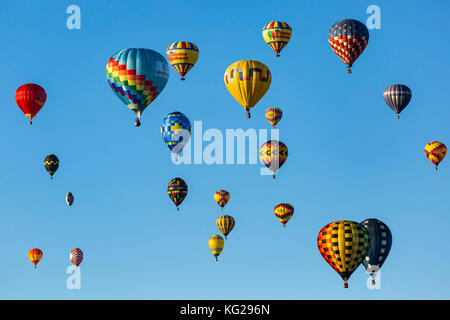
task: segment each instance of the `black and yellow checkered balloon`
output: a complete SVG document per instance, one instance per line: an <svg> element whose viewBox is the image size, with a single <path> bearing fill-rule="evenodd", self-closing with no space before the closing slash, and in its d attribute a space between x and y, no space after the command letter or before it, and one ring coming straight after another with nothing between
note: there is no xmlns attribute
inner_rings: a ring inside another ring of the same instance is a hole
<svg viewBox="0 0 450 320"><path fill-rule="evenodd" d="M318 248L322 256L333 269L341 276L345 283L344 287L348 287L347 282L351 275L361 263L367 254L370 243L369 234L366 228L359 223L351 221L337 221L327 225L320 230L317 241Z"/></svg>

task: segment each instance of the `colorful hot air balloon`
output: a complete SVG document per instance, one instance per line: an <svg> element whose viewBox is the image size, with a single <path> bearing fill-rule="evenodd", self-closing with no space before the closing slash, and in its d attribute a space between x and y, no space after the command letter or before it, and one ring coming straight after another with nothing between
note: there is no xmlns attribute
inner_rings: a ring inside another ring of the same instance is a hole
<svg viewBox="0 0 450 320"><path fill-rule="evenodd" d="M425 153L427 158L435 165L435 169L437 170L439 163L445 158L447 151L446 145L441 142L437 141L434 141L429 143L425 146Z"/></svg>
<svg viewBox="0 0 450 320"><path fill-rule="evenodd" d="M25 115L30 119L29 124L32 125L32 120L40 110L46 102L47 96L45 90L39 85L32 83L21 85L16 91L15 98L16 102Z"/></svg>
<svg viewBox="0 0 450 320"><path fill-rule="evenodd" d="M406 108L410 101L412 96L412 92L407 86L400 84L394 84L396 85L391 85L386 88L383 94L383 97L387 105L397 114L396 118L399 119L399 115L402 110Z"/></svg>
<svg viewBox="0 0 450 320"><path fill-rule="evenodd" d="M260 147L259 151L259 155L261 160L273 173L273 177L275 180L275 175L280 167L284 164L287 159L288 155L288 149L285 144L279 141L275 140L270 140L265 143Z"/></svg>
<svg viewBox="0 0 450 320"><path fill-rule="evenodd" d="M214 195L214 199L217 203L222 209L223 211L223 208L228 202L230 198L230 195L228 191L224 190L218 190Z"/></svg>
<svg viewBox="0 0 450 320"><path fill-rule="evenodd" d="M74 248L70 253L70 259L75 266L78 267L81 263L83 259L83 254L82 250L78 248Z"/></svg>
<svg viewBox="0 0 450 320"><path fill-rule="evenodd" d="M356 222L350 221L337 221L324 226L319 233L317 240L318 248L322 256L331 267L341 276L344 281L344 288L348 288L348 281L351 275L361 263L366 256L369 249L370 240L368 231L364 226Z"/></svg>
<svg viewBox="0 0 450 320"><path fill-rule="evenodd" d="M178 41L171 44L168 48L166 53L170 63L175 70L180 74L181 80L185 80L185 75L190 71L197 61L199 55L199 51L198 47L194 44L190 42Z"/></svg>
<svg viewBox="0 0 450 320"><path fill-rule="evenodd" d="M280 109L276 107L271 107L266 110L265 115L266 118L272 125L274 129L276 125L281 119L283 114L281 109Z"/></svg>
<svg viewBox="0 0 450 320"><path fill-rule="evenodd" d="M219 235L215 234L210 237L208 241L208 245L213 255L215 256L216 260L217 261L218 261L218 257L221 253L224 247L224 239Z"/></svg>
<svg viewBox="0 0 450 320"><path fill-rule="evenodd" d="M390 251L392 243L392 235L390 230L387 225L379 220L375 219L367 219L360 223L368 230L370 240L370 244L368 252L366 257L362 262L367 272L369 272L373 279L372 282L373 286L375 284L375 280L377 273L380 269L385 261Z"/></svg>
<svg viewBox="0 0 450 320"><path fill-rule="evenodd" d="M262 98L269 88L271 83L272 77L269 69L263 63L252 60L241 60L243 61L238 61L230 65L225 71L224 80L227 88L231 94L244 108L247 112L247 118L250 118L250 109L254 107L258 101Z"/></svg>
<svg viewBox="0 0 450 320"><path fill-rule="evenodd" d="M294 208L291 204L287 203L281 203L277 205L276 205L274 209L274 213L277 218L278 218L283 225L283 227L286 227L286 223L290 220L294 213Z"/></svg>
<svg viewBox="0 0 450 320"><path fill-rule="evenodd" d="M282 49L286 46L290 39L292 34L292 29L287 23L279 21L271 21L263 27L262 35L265 41L276 53L276 57L279 57Z"/></svg>
<svg viewBox="0 0 450 320"><path fill-rule="evenodd" d="M45 168L50 175L52 180L54 174L57 170L59 166L59 160L56 155L52 154L50 154L45 158L44 163Z"/></svg>
<svg viewBox="0 0 450 320"><path fill-rule="evenodd" d="M74 202L74 198L72 193L70 192L66 194L66 202L68 206L72 206L73 202Z"/></svg>
<svg viewBox="0 0 450 320"><path fill-rule="evenodd" d="M220 216L216 221L216 224L219 230L224 234L225 238L226 240L227 238L227 236L232 230L234 228L235 222L234 218L228 215L222 215L224 216Z"/></svg>
<svg viewBox="0 0 450 320"><path fill-rule="evenodd" d="M30 261L34 264L35 268L41 259L43 255L43 253L40 249L36 248L35 248L28 250L28 257Z"/></svg>
<svg viewBox="0 0 450 320"><path fill-rule="evenodd" d="M348 67L348 73L351 73L351 66L362 53L368 44L369 34L367 27L359 21L351 19L345 19L334 24L329 30L328 39L329 43L334 51L339 57Z"/></svg>
<svg viewBox="0 0 450 320"><path fill-rule="evenodd" d="M166 85L169 77L169 73L167 61L162 55L155 51L149 49L135 48L121 50L114 54L109 60L106 66L106 74L108 83L116 95L127 107L135 112L137 116L135 126L140 126L140 119L141 115L147 106L159 95Z"/></svg>
<svg viewBox="0 0 450 320"><path fill-rule="evenodd" d="M160 129L161 135L165 143L169 148L173 152L177 155L181 152L183 148L187 143L190 137L191 131L191 125L189 119L183 114L179 112L172 112L165 117L162 122Z"/></svg>
<svg viewBox="0 0 450 320"><path fill-rule="evenodd" d="M168 187L168 194L171 199L176 206L177 207L177 211L179 211L178 207L183 201L187 195L188 191L188 187L186 183L182 178L176 177L169 182Z"/></svg>

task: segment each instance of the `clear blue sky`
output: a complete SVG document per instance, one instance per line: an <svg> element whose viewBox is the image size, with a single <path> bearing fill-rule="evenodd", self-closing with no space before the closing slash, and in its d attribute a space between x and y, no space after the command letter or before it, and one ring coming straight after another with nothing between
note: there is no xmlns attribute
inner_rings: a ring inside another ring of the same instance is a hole
<svg viewBox="0 0 450 320"><path fill-rule="evenodd" d="M436 139L450 145L448 94L449 51L448 2L375 1L223 1L24 1L3 3L1 12L2 52L1 118L0 233L0 299L409 299L449 299L450 278L448 274L449 198L450 162L444 159L437 173L423 153L425 144ZM159 133L160 121L171 111L182 111L193 121L203 121L203 129L270 128L263 111L270 106L279 106L285 113L279 125L280 139L289 147L289 158L275 179L259 175L260 165L174 165ZM147 47L164 54L169 44L180 40L193 41L200 48L200 58L183 83L173 68L166 89L143 114L141 128L133 127L134 116L111 91L105 77L106 61L118 50L129 47ZM393 234L393 248L382 270L381 290L366 289L366 273L361 266L350 278L350 288L344 290L342 281L320 256L316 243L317 232L327 223L343 219L358 221L375 217L388 224ZM369 45L354 66L351 76L327 43L327 33L332 23L345 18L367 20L366 8L373 3L381 7L381 30L370 30ZM246 120L244 110L226 90L222 77L227 66L241 59L255 59L267 64L273 75L271 88ZM218 232L214 222L221 212L212 195L218 189L228 189L232 197L224 212L235 217L237 223L217 263L206 245L210 235ZM48 100L31 127L14 101L15 89L28 81L41 84L47 92ZM264 41L260 30L271 20L287 21L293 28L293 37L278 59ZM404 83L413 90L413 99L398 121L383 101L382 92L389 84ZM81 290L67 290L66 283L70 250L76 246L84 250ZM167 195L167 183L178 175L189 184L189 192L179 214ZM296 212L285 230L273 214L273 207L280 202L293 203ZM66 29L66 8L73 3L81 6L82 30ZM61 165L51 182L42 162L49 152L58 155ZM27 251L35 246L45 253L36 271L27 258ZM71 190L75 197L73 208L66 206L63 195Z"/></svg>

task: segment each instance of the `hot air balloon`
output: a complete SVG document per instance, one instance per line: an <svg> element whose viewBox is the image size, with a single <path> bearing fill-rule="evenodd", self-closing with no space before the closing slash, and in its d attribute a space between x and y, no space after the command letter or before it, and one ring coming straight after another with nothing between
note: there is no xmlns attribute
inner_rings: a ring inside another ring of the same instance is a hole
<svg viewBox="0 0 450 320"><path fill-rule="evenodd" d="M266 118L272 125L274 129L276 125L281 119L283 114L281 109L280 109L276 107L271 107L266 110L265 115Z"/></svg>
<svg viewBox="0 0 450 320"><path fill-rule="evenodd" d="M30 119L29 124L32 125L32 120L40 110L46 102L47 96L45 90L40 86L36 84L32 83L28 83L21 86L16 90L15 98L16 102L25 115Z"/></svg>
<svg viewBox="0 0 450 320"><path fill-rule="evenodd" d="M166 85L169 77L169 73L167 61L162 55L155 51L149 49L135 48L121 50L114 54L109 60L106 66L106 74L108 83L116 95L127 107L135 112L137 117L135 122L135 126L140 126L140 117L145 109L162 91Z"/></svg>
<svg viewBox="0 0 450 320"><path fill-rule="evenodd" d="M72 206L73 202L74 202L74 198L72 193L70 192L66 194L66 202L68 206Z"/></svg>
<svg viewBox="0 0 450 320"><path fill-rule="evenodd" d="M35 268L41 259L43 255L43 253L40 249L36 248L35 248L28 250L28 257L33 264L34 264Z"/></svg>
<svg viewBox="0 0 450 320"><path fill-rule="evenodd" d="M199 51L198 47L194 44L190 42L178 41L171 44L168 48L166 53L170 63L175 70L180 74L181 80L185 80L185 75L190 71L197 61L199 55Z"/></svg>
<svg viewBox="0 0 450 320"><path fill-rule="evenodd" d="M351 68L353 64L362 53L368 44L369 37L369 33L367 28L364 24L357 20L351 19L345 19L336 23L329 29L328 39L329 43L334 51L347 66L348 70L348 73L351 73Z"/></svg>
<svg viewBox="0 0 450 320"><path fill-rule="evenodd" d="M178 177L176 177L169 182L168 187L168 194L171 199L176 206L177 207L177 211L179 211L178 207L183 201L187 195L188 191L188 187L184 180Z"/></svg>
<svg viewBox="0 0 450 320"><path fill-rule="evenodd" d="M429 143L425 146L425 153L427 158L435 165L435 169L437 170L439 163L445 158L447 151L446 145L441 142L437 141L434 141Z"/></svg>
<svg viewBox="0 0 450 320"><path fill-rule="evenodd" d="M322 256L331 267L341 276L344 281L344 288L348 288L348 281L351 275L361 263L366 256L369 249L370 241L369 234L366 228L362 225L356 222L350 221L337 221L324 226L319 233L317 240L318 248Z"/></svg>
<svg viewBox="0 0 450 320"><path fill-rule="evenodd" d="M287 23L279 21L272 21L268 23L263 27L262 35L265 41L275 52L278 58L282 49L286 46L290 39L292 34L292 29Z"/></svg>
<svg viewBox="0 0 450 320"><path fill-rule="evenodd" d="M220 216L216 221L216 224L219 230L224 234L225 238L226 240L227 238L227 236L232 230L234 228L235 222L234 218L228 215L222 215L224 216Z"/></svg>
<svg viewBox="0 0 450 320"><path fill-rule="evenodd" d="M228 191L224 190L218 190L214 195L214 199L217 203L222 209L223 212L223 207L227 204L230 198L230 195Z"/></svg>
<svg viewBox="0 0 450 320"><path fill-rule="evenodd" d="M402 110L406 108L410 101L412 96L412 92L407 86L400 84L394 84L396 85L391 85L386 88L383 94L383 97L387 105L397 114L396 118L399 119L399 115Z"/></svg>
<svg viewBox="0 0 450 320"><path fill-rule="evenodd" d="M360 223L368 230L370 240L370 244L368 252L366 257L362 262L367 272L369 272L373 279L372 282L373 286L375 284L375 280L377 273L380 269L385 261L390 251L392 243L392 235L390 230L387 225L379 220L375 219L367 219Z"/></svg>
<svg viewBox="0 0 450 320"><path fill-rule="evenodd" d="M273 177L275 180L275 175L280 167L284 164L287 159L288 155L288 149L285 144L279 141L275 140L270 140L265 143L260 147L259 151L259 155L261 160L273 173Z"/></svg>
<svg viewBox="0 0 450 320"><path fill-rule="evenodd" d="M217 261L218 261L218 257L221 253L224 247L224 239L219 235L215 234L210 237L208 243L210 249L213 255L215 256L216 260Z"/></svg>
<svg viewBox="0 0 450 320"><path fill-rule="evenodd" d="M83 254L82 250L78 248L74 248L70 253L70 259L75 266L78 267L81 263L83 259Z"/></svg>
<svg viewBox="0 0 450 320"><path fill-rule="evenodd" d="M191 131L191 125L189 119L183 114L179 112L172 112L165 117L162 122L160 129L161 135L165 143L169 148L173 152L177 155L181 152L183 148L188 142L190 137Z"/></svg>
<svg viewBox="0 0 450 320"><path fill-rule="evenodd" d="M44 163L45 168L50 175L52 180L54 174L57 170L59 166L59 160L56 155L52 154L50 154L45 158Z"/></svg>
<svg viewBox="0 0 450 320"><path fill-rule="evenodd" d="M283 227L286 227L286 223L290 220L294 213L294 208L291 204L287 203L281 203L277 205L276 205L274 209L274 213L277 218L278 218L283 225Z"/></svg>
<svg viewBox="0 0 450 320"><path fill-rule="evenodd" d="M250 109L255 106L258 101L262 98L269 88L271 83L272 77L269 69L263 63L252 60L241 60L243 61L238 61L232 64L226 69L224 77L225 85L231 94L244 108L247 112L247 118L250 118Z"/></svg>

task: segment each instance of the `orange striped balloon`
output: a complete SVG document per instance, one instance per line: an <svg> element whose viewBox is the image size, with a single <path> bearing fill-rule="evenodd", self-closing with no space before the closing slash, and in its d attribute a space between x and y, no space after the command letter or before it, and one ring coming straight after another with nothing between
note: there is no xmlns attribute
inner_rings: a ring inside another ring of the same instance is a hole
<svg viewBox="0 0 450 320"><path fill-rule="evenodd" d="M435 141L428 143L425 147L425 154L428 159L435 165L436 171L439 164L445 157L447 152L447 148L446 147L442 142L436 141Z"/></svg>
<svg viewBox="0 0 450 320"><path fill-rule="evenodd" d="M42 258L43 254L41 250L37 248L33 248L28 251L28 257L34 265L36 269L36 266Z"/></svg>
<svg viewBox="0 0 450 320"><path fill-rule="evenodd" d="M286 223L290 220L294 213L294 208L291 204L287 203L281 203L277 205L276 205L274 209L275 216L278 218L283 225L283 227L286 227Z"/></svg>
<svg viewBox="0 0 450 320"><path fill-rule="evenodd" d="M214 199L222 209L223 211L223 208L228 202L230 198L230 195L228 191L224 190L218 190L214 195Z"/></svg>
<svg viewBox="0 0 450 320"><path fill-rule="evenodd" d="M266 110L265 115L266 118L272 125L274 129L276 125L281 119L283 113L282 110L276 107L271 107Z"/></svg>

